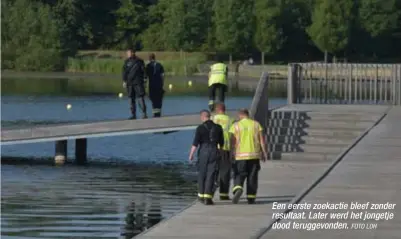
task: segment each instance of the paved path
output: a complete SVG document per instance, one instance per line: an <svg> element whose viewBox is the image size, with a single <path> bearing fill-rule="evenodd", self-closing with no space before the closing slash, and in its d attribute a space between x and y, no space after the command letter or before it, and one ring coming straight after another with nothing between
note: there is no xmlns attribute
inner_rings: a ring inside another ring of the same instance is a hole
<svg viewBox="0 0 401 239"><path fill-rule="evenodd" d="M249 205L244 201L237 205L232 205L231 202L221 202L216 199L216 206L205 206L199 203L196 203L177 215L157 225L153 228L135 238L149 239L164 238L227 238L240 239L249 238L260 233L261 229L265 228L272 217L272 203L277 201L286 203L293 199L304 187L319 177L326 168L330 165L331 161L288 162L278 161L268 161L262 165L260 176L258 198L257 197L258 204L254 205ZM382 114L387 107L379 107L374 110L376 114ZM321 106L303 106L302 110L315 109ZM336 107L326 107L318 110L331 110ZM348 107L346 111L355 110L359 107ZM340 114L342 107L338 107ZM372 107L365 107L366 111ZM361 112L364 107L360 107Z"/></svg>
<svg viewBox="0 0 401 239"><path fill-rule="evenodd" d="M310 192L301 202L316 203L330 202L335 203L343 202L348 203L355 201L362 203L368 202L373 203L384 203L388 202L397 204L394 210L383 210L382 212L390 211L395 214L395 218L388 221L381 220L377 221L369 220L365 221L351 220L340 220L340 222L345 222L351 229L351 224L356 222L367 223L366 226L372 223L377 223L377 229L367 230L318 230L314 231L300 230L270 230L262 237L263 239L312 238L359 238L363 239L372 238L384 239L391 238L401 238L401 129L400 125L401 115L401 107L394 107L389 112L387 116L376 126L351 150L325 179L319 183L317 187ZM304 220L301 222L318 222L315 220ZM319 222L327 222L331 220L322 220ZM287 222L290 220L284 220L281 222ZM358 212L365 210L356 210ZM381 212L377 210L373 212Z"/></svg>

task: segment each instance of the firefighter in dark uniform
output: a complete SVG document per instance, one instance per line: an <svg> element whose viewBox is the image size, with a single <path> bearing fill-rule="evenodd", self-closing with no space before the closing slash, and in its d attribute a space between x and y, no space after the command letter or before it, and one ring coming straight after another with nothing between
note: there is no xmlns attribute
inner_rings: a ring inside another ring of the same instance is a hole
<svg viewBox="0 0 401 239"><path fill-rule="evenodd" d="M149 86L149 97L152 103L152 108L153 116L155 117L159 117L161 116L161 112L163 97L165 92L163 88L164 86L164 69L162 65L163 64L161 64L155 60L155 53L154 55L153 53L149 55L149 62L146 67L146 75L149 80L148 82Z"/></svg>
<svg viewBox="0 0 401 239"><path fill-rule="evenodd" d="M224 144L224 139L223 130L220 125L216 124L210 119L211 117L210 112L206 110L202 110L200 114L202 124L197 127L193 143L190 151L189 160L192 161L195 152L199 145L197 167L198 165L198 200L208 205L213 205L213 200L212 200L216 186L217 176L217 164L220 157L220 153L218 147L222 148Z"/></svg>
<svg viewBox="0 0 401 239"><path fill-rule="evenodd" d="M225 94L227 91L227 87L228 69L227 65L221 62L217 62L210 67L209 78L208 82L209 90L209 103L208 103L210 111L214 111L214 104L218 102L223 103L224 103L225 99Z"/></svg>
<svg viewBox="0 0 401 239"><path fill-rule="evenodd" d="M145 66L144 61L135 55L135 51L132 49L128 49L126 53L127 54L127 58L124 63L122 73L123 83L123 87L126 88L128 95L130 99L131 112L132 116L130 119L136 119L136 99L142 112L142 117L147 119L146 109L145 98L145 88L144 84L145 70Z"/></svg>

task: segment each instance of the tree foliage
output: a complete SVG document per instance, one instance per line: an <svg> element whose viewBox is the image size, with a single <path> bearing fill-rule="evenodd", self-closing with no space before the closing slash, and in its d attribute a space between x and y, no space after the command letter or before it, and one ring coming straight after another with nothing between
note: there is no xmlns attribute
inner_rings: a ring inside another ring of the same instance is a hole
<svg viewBox="0 0 401 239"><path fill-rule="evenodd" d="M331 0L323 0L319 3L317 3L312 16L312 25L308 28L308 32L312 40L321 51L327 51L334 54L339 52L347 47L351 32L352 12L354 1L352 0L339 0L335 1Z"/></svg>
<svg viewBox="0 0 401 239"><path fill-rule="evenodd" d="M2 69L31 70L52 70L61 69L67 57L74 56L78 50L114 49L119 50L132 46L142 49L164 51L204 51L231 54L237 57L248 55L258 58L261 52L266 52L269 60L286 61L304 61L321 59L323 51L327 51L338 56L345 56L353 60L373 60L400 59L401 43L401 1L397 0L221 0L110 0L104 1L90 0L2 0Z"/></svg>
<svg viewBox="0 0 401 239"><path fill-rule="evenodd" d="M259 51L267 53L271 55L275 54L279 50L280 50L285 40L285 37L283 33L283 0L255 0L255 4L256 28L254 40L255 41L255 45Z"/></svg>
<svg viewBox="0 0 401 239"><path fill-rule="evenodd" d="M13 68L17 70L30 71L34 70L53 71L62 68L63 64L63 54L60 27L57 21L48 21L53 17L50 7L41 3L34 2L27 0L17 0L13 1L2 1L2 7L3 11L2 18L2 68Z"/></svg>

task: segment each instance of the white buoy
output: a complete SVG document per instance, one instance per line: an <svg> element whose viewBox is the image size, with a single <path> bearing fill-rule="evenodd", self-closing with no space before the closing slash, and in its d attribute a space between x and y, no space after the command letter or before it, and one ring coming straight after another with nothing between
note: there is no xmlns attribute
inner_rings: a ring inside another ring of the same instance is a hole
<svg viewBox="0 0 401 239"><path fill-rule="evenodd" d="M172 84L169 84L169 90L172 90L173 86Z"/></svg>
<svg viewBox="0 0 401 239"><path fill-rule="evenodd" d="M119 93L118 96L120 98L124 97L123 96L123 93Z"/></svg>
<svg viewBox="0 0 401 239"><path fill-rule="evenodd" d="M191 87L192 85L192 81L188 81L188 86Z"/></svg>
<svg viewBox="0 0 401 239"><path fill-rule="evenodd" d="M73 107L72 106L71 104L67 104L66 106L67 110L69 110Z"/></svg>

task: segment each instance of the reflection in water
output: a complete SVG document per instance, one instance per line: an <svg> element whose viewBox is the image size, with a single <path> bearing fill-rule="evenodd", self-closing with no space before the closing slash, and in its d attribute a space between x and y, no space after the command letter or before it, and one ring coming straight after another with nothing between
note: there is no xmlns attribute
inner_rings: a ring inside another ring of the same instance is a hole
<svg viewBox="0 0 401 239"><path fill-rule="evenodd" d="M1 174L2 184L2 200L1 235L18 238L26 237L47 238L131 238L136 235L175 213L193 201L195 188L193 181L183 180L180 173L193 170L182 165L164 166L138 164L134 165L114 166L100 164L83 167L72 165L65 165L61 167L37 164L33 166L21 163L17 164L6 164L2 163Z"/></svg>

